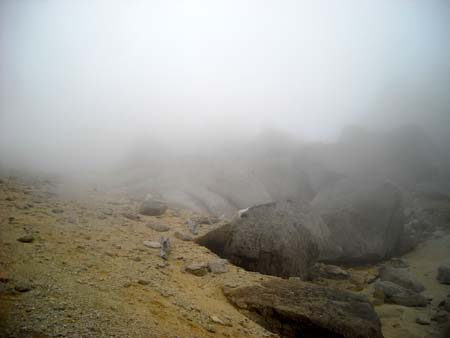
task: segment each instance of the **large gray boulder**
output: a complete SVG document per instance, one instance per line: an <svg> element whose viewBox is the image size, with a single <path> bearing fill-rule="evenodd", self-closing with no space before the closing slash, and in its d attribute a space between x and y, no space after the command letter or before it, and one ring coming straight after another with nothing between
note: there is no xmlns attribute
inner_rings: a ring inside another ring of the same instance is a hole
<svg viewBox="0 0 450 338"><path fill-rule="evenodd" d="M269 330L275 332L284 337L296 337L371 338L382 338L381 326L378 317L369 301L363 296L340 290L328 288L295 280L277 280L266 281L260 285L245 286L232 289L225 288L224 292L229 301L250 318Z"/></svg>
<svg viewBox="0 0 450 338"><path fill-rule="evenodd" d="M316 260L335 263L366 263L386 259L395 254L403 229L403 212L400 192L395 186L387 182L363 179L357 180L346 179L336 183L331 189L320 193L311 203L303 201L288 201L266 204L250 208L240 217L198 239L198 243L207 247L222 257L248 270L285 277L290 276L308 277L310 268Z"/></svg>
<svg viewBox="0 0 450 338"><path fill-rule="evenodd" d="M319 253L317 245L309 228L316 222L310 213L309 203L298 201L287 201L283 202L265 204L251 208L240 217L230 223L208 233L197 240L198 244L205 246L222 257L227 259L232 263L251 271L258 271L265 274L275 275L285 277L292 276L307 277L310 269L315 262Z"/></svg>
<svg viewBox="0 0 450 338"><path fill-rule="evenodd" d="M327 232L320 235L320 260L333 263L365 263L387 259L396 253L403 230L403 212L401 191L393 184L385 181L364 178L342 179L329 189L319 193L312 202L313 213L321 218L325 224Z"/></svg>
<svg viewBox="0 0 450 338"><path fill-rule="evenodd" d="M405 306L410 307L424 307L427 303L426 299L423 295L412 290L408 289L389 281L378 281L374 284L375 292L378 294L382 294L386 303L396 304Z"/></svg>
<svg viewBox="0 0 450 338"><path fill-rule="evenodd" d="M164 214L167 209L168 209L167 205L163 202L152 198L146 198L141 204L139 208L139 213L144 215L151 216L158 216Z"/></svg>
<svg viewBox="0 0 450 338"><path fill-rule="evenodd" d="M410 273L406 269L402 268L387 267L380 268L379 272L380 280L385 281L389 281L408 289L412 290L416 292L421 292L425 289L422 283L421 283Z"/></svg>

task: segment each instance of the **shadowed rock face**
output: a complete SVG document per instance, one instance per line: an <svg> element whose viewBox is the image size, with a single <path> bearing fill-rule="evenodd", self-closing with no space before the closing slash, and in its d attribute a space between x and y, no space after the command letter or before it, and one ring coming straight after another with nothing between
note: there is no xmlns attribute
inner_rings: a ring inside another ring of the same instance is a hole
<svg viewBox="0 0 450 338"><path fill-rule="evenodd" d="M347 292L323 287L299 281L287 280L272 280L256 286L239 287L235 289L225 289L224 292L229 301L251 318L267 329L277 333L284 337L360 338L382 338L381 324L371 304L364 297Z"/></svg>
<svg viewBox="0 0 450 338"><path fill-rule="evenodd" d="M365 178L343 179L333 187L318 194L311 203L313 212L321 218L329 232L328 239L321 246L320 260L333 263L355 264L374 262L388 258L397 253L399 242L403 233L403 209L401 192L393 183ZM322 242L328 238L319 238Z"/></svg>
<svg viewBox="0 0 450 338"><path fill-rule="evenodd" d="M251 271L258 271L265 274L275 275L284 277L293 276L306 277L310 268L314 263L318 255L318 248L307 226L312 222L308 213L309 208L308 204L298 201L285 201L287 202L271 203L251 208L240 218L199 238L197 242L233 263Z"/></svg>
<svg viewBox="0 0 450 338"><path fill-rule="evenodd" d="M424 291L424 286L410 273L405 269L389 267L382 267L379 272L380 277L381 281L389 281L401 286L407 289L409 289L418 293Z"/></svg>
<svg viewBox="0 0 450 338"><path fill-rule="evenodd" d="M240 217L230 223L205 235L197 240L199 244L207 247L220 256L245 269L282 277L295 276L307 278L311 267L317 260L341 264L368 263L389 258L395 253L403 231L403 210L400 191L393 185L387 182L370 180L349 180L345 179L326 192L320 193L311 203L303 201L288 201L265 204L251 208Z"/></svg>
<svg viewBox="0 0 450 338"><path fill-rule="evenodd" d="M426 298L421 294L410 289L405 288L389 281L377 281L374 286L377 293L384 295L384 300L386 303L395 304L411 307L422 307L426 306L427 302Z"/></svg>

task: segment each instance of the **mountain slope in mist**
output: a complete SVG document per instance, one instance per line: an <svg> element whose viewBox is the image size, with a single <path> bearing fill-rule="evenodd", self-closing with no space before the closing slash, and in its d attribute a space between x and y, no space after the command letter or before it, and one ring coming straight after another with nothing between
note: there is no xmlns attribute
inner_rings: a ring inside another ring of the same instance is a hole
<svg viewBox="0 0 450 338"><path fill-rule="evenodd" d="M335 143L307 143L296 140L283 133L272 131L261 135L252 141L236 143L207 152L196 152L180 156L175 153L165 154L150 148L134 156L124 167L116 181L132 191L142 195L149 193L176 205L187 207L197 211L212 213L218 216L225 214L229 215L240 209L264 203L289 199L311 200L317 193L330 187L336 182L344 178L361 177L390 180L406 191L413 189L419 183L448 177L447 160L443 152L422 129L416 126L407 126L386 131L377 132L355 127L344 130L341 139Z"/></svg>

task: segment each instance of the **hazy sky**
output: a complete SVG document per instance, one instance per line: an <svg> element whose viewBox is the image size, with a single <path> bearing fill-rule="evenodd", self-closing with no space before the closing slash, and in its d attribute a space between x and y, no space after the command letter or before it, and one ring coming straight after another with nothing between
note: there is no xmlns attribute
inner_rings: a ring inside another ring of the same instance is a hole
<svg viewBox="0 0 450 338"><path fill-rule="evenodd" d="M371 121L375 124L407 119L443 124L438 119L450 117L450 2L427 0L347 0L275 1L253 0L129 1L0 0L0 154L4 161L24 161L59 167L99 161L100 155L113 157L138 140L154 138L177 145L224 141L244 135L252 135L265 128L285 129L307 140L332 139L345 124Z"/></svg>

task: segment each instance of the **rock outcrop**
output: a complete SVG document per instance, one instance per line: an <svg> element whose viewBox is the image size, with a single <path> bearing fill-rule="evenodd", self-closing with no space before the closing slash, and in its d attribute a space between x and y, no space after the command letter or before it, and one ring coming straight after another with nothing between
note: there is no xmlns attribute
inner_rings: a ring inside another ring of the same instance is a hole
<svg viewBox="0 0 450 338"><path fill-rule="evenodd" d="M271 203L250 208L241 218L236 219L230 223L208 233L197 240L199 244L207 247L220 256L227 259L232 263L251 271L256 271L267 274L285 277L292 276L307 277L310 267L314 264L319 253L317 245L311 233L308 229L313 222L309 210L309 206L306 202L294 201L285 201L287 202Z"/></svg>
<svg viewBox="0 0 450 338"><path fill-rule="evenodd" d="M423 291L425 286L421 283L405 269L401 268L382 267L379 272L380 279L383 281L388 281L394 283L403 287L419 293Z"/></svg>
<svg viewBox="0 0 450 338"><path fill-rule="evenodd" d="M230 289L225 287L224 292L229 301L249 317L267 329L277 333L284 337L306 337L355 338L382 338L380 322L372 306L365 297L347 292L323 287L301 281L291 280L271 280L258 285L254 285Z"/></svg>
<svg viewBox="0 0 450 338"><path fill-rule="evenodd" d="M379 297L381 294L384 298L384 302L388 303L401 305L411 307L421 307L426 306L427 302L425 297L419 293L396 284L389 281L377 281L374 285L375 290L375 294Z"/></svg>
<svg viewBox="0 0 450 338"><path fill-rule="evenodd" d="M227 224L201 237L196 241L231 262L248 270L285 277L296 276L303 278L308 276L309 270L316 260L329 263L369 263L389 258L396 253L397 247L403 232L403 211L400 191L392 183L365 179L346 179L337 183L330 189L319 194L311 203L304 201L288 201L265 204L250 208L239 217Z"/></svg>
<svg viewBox="0 0 450 338"><path fill-rule="evenodd" d="M312 202L313 212L322 219L327 230L326 237L319 238L321 252L319 259L326 262L335 263L365 263L379 261L389 258L396 253L397 247L403 232L403 212L401 191L392 183L364 178L345 179L338 182L331 188L318 194Z"/></svg>

